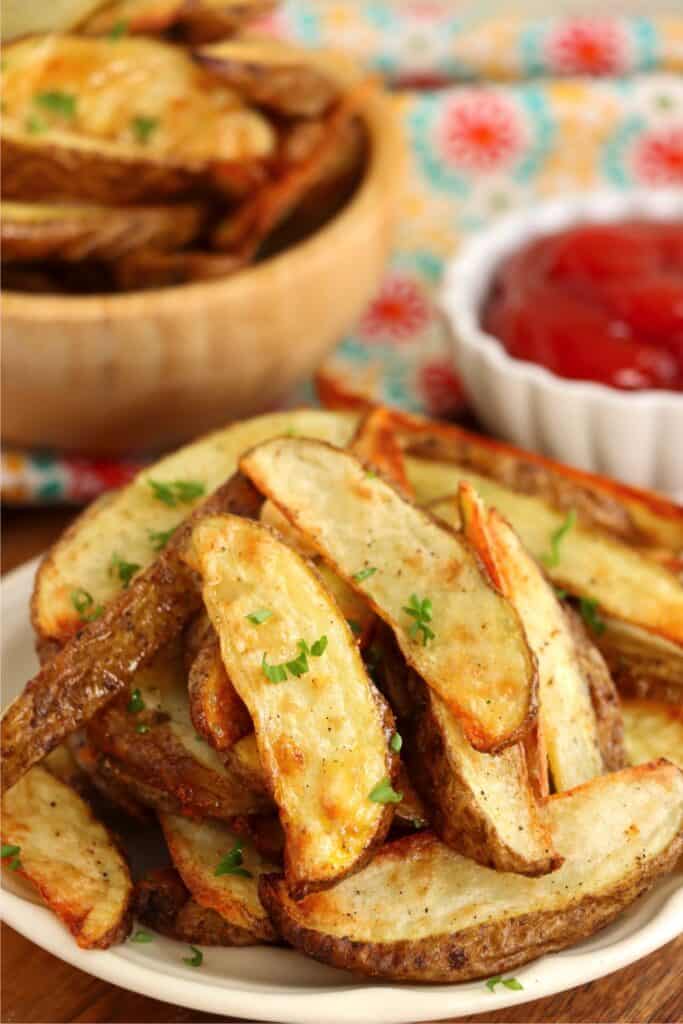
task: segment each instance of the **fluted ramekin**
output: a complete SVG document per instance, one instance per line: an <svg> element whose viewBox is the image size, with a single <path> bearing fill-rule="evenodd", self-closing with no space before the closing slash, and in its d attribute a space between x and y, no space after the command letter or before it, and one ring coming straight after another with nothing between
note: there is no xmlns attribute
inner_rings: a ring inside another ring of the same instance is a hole
<svg viewBox="0 0 683 1024"><path fill-rule="evenodd" d="M564 379L540 366L511 357L500 342L481 327L481 309L497 267L505 257L533 238L587 222L612 222L635 218L683 222L683 189L661 190L603 191L576 195L540 203L506 216L465 242L445 273L440 302L450 321L455 360L468 394L482 422L496 435L533 450L543 452L580 468L612 476L633 485L658 489L683 497L683 393L653 390L621 391L597 383Z"/></svg>

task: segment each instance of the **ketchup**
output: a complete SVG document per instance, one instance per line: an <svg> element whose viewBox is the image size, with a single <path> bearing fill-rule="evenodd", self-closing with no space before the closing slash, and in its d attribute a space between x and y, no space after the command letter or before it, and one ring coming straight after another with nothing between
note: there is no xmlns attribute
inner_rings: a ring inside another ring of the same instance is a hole
<svg viewBox="0 0 683 1024"><path fill-rule="evenodd" d="M652 389L683 390L683 223L630 221L621 223L584 225L533 240L501 263L483 312L483 328L498 338L512 357L540 364L561 377L595 381L618 389Z"/></svg>

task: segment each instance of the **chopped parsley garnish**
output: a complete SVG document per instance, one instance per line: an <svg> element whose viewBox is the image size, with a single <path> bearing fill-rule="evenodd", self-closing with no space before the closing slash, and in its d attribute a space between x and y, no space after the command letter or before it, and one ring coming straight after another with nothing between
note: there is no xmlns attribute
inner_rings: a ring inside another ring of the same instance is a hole
<svg viewBox="0 0 683 1024"><path fill-rule="evenodd" d="M175 507L181 503L188 503L205 494L205 487L200 481L186 480L163 482L147 479L153 493L154 497L169 507Z"/></svg>
<svg viewBox="0 0 683 1024"><path fill-rule="evenodd" d="M149 539L154 551L158 552L164 549L174 532L176 528L174 527L168 530L162 531L148 530Z"/></svg>
<svg viewBox="0 0 683 1024"><path fill-rule="evenodd" d="M377 567L367 567L352 575L352 579L356 582L362 582L367 579L373 575L377 572Z"/></svg>
<svg viewBox="0 0 683 1024"><path fill-rule="evenodd" d="M374 802L382 804L395 803L399 803L403 798L403 794L394 790L392 786L389 777L385 777L373 788L369 795L369 799Z"/></svg>
<svg viewBox="0 0 683 1024"><path fill-rule="evenodd" d="M579 600L579 611L586 625L598 635L604 632L606 625L599 613L599 604L596 598L581 597Z"/></svg>
<svg viewBox="0 0 683 1024"><path fill-rule="evenodd" d="M141 723L136 726L135 732L139 734L145 734L150 731L150 726L143 723Z"/></svg>
<svg viewBox="0 0 683 1024"><path fill-rule="evenodd" d="M45 110L58 115L68 118L73 118L76 112L76 97L72 94L67 93L60 91L49 91L35 95L35 103Z"/></svg>
<svg viewBox="0 0 683 1024"><path fill-rule="evenodd" d="M270 609L262 608L256 610L253 612L246 615L247 620L256 625L260 625L269 619L273 613Z"/></svg>
<svg viewBox="0 0 683 1024"><path fill-rule="evenodd" d="M356 620L352 619L348 619L347 621L350 628L352 632L355 636L359 636L361 634L362 630L360 623Z"/></svg>
<svg viewBox="0 0 683 1024"><path fill-rule="evenodd" d="M82 588L77 588L72 590L70 595L71 603L83 622L90 622L95 620L103 614L104 610L102 605L94 605L94 600L91 594Z"/></svg>
<svg viewBox="0 0 683 1024"><path fill-rule="evenodd" d="M130 937L130 942L141 943L148 943L153 941L153 935L145 930L139 929Z"/></svg>
<svg viewBox="0 0 683 1024"><path fill-rule="evenodd" d="M253 877L251 872L243 867L243 852L244 844L242 840L238 840L235 845L221 860L215 870L214 875L219 876L226 874L236 875L242 877L249 878Z"/></svg>
<svg viewBox="0 0 683 1024"><path fill-rule="evenodd" d="M159 118L138 115L131 120L131 128L135 137L136 141L142 145L146 145L149 141L153 133L157 130L159 123Z"/></svg>
<svg viewBox="0 0 683 1024"><path fill-rule="evenodd" d="M41 119L34 115L29 115L26 119L25 124L25 128L28 133L34 135L40 134L46 131L47 126Z"/></svg>
<svg viewBox="0 0 683 1024"><path fill-rule="evenodd" d="M403 742L401 736L398 732L394 732L391 737L389 744L391 750L395 753L399 753L402 747Z"/></svg>
<svg viewBox="0 0 683 1024"><path fill-rule="evenodd" d="M567 599L568 593L566 589L558 587L554 588L557 599L561 601Z"/></svg>
<svg viewBox="0 0 683 1024"><path fill-rule="evenodd" d="M128 31L128 21L121 19L113 24L107 36L108 39L112 41L117 41L126 35Z"/></svg>
<svg viewBox="0 0 683 1024"><path fill-rule="evenodd" d="M110 565L110 572L120 580L125 590L128 587L132 578L141 567L139 563L129 562L122 559L117 553L113 553Z"/></svg>
<svg viewBox="0 0 683 1024"><path fill-rule="evenodd" d="M1 859L9 859L9 868L14 871L20 870L21 866L20 856L21 847L17 845L7 844L2 844L1 851Z"/></svg>
<svg viewBox="0 0 683 1024"><path fill-rule="evenodd" d="M298 678L309 671L308 657L320 657L326 650L328 641L327 636L323 635L310 646L303 639L299 640L297 645L299 652L297 656L291 660L275 665L268 664L265 652L262 659L262 669L267 679L273 683L285 682L288 673L293 676Z"/></svg>
<svg viewBox="0 0 683 1024"><path fill-rule="evenodd" d="M432 621L432 601L428 598L420 599L416 594L412 594L408 606L404 606L402 610L404 611L415 620L412 624L409 631L410 636L414 638L421 632L423 645L426 645L429 640L434 639L435 634L427 624Z"/></svg>
<svg viewBox="0 0 683 1024"><path fill-rule="evenodd" d="M577 517L575 509L570 509L566 517L559 527L551 534L550 543L551 551L541 556L543 563L549 568L557 567L560 563L560 545L566 534L574 527Z"/></svg>
<svg viewBox="0 0 683 1024"><path fill-rule="evenodd" d="M486 980L486 986L492 993L495 989L496 985L502 984L508 989L517 991L519 990L523 990L523 986L515 977L508 978L504 978L501 976L496 976Z"/></svg>
<svg viewBox="0 0 683 1024"><path fill-rule="evenodd" d="M203 960L203 952L191 944L189 947L193 955L190 957L183 958L183 962L194 968L201 967Z"/></svg>
<svg viewBox="0 0 683 1024"><path fill-rule="evenodd" d="M127 706L127 710L129 713L136 714L145 709L146 705L141 695L140 689L136 688L132 692L130 699Z"/></svg>

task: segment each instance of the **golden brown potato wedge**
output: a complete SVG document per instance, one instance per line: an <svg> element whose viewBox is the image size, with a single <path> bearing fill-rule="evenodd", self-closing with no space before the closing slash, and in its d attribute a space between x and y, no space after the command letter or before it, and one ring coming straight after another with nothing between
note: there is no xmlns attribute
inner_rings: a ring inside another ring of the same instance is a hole
<svg viewBox="0 0 683 1024"><path fill-rule="evenodd" d="M395 980L454 982L506 972L547 952L566 947L603 927L674 865L683 848L683 774L667 762L656 762L596 779L572 791L552 797L549 804L555 842L565 862L557 872L535 879L489 870L453 852L428 831L385 846L362 873L327 892L294 902L279 876L264 876L260 893L276 927L287 941L306 954L334 966Z"/></svg>
<svg viewBox="0 0 683 1024"><path fill-rule="evenodd" d="M155 35L174 30L192 42L207 42L213 39L220 39L272 11L276 0L116 0L104 4L100 1L100 9L84 20L80 26L80 31L89 34L99 35L118 32Z"/></svg>
<svg viewBox="0 0 683 1024"><path fill-rule="evenodd" d="M221 658L219 642L212 628L212 634L200 649L189 672L188 685L191 718L194 728L214 749L222 754L241 738L252 732L253 726L248 712L227 674Z"/></svg>
<svg viewBox="0 0 683 1024"><path fill-rule="evenodd" d="M370 411L360 422L356 433L349 448L358 458L380 472L408 498L414 498L414 490L408 478L402 449L393 427L393 420L391 411L381 406Z"/></svg>
<svg viewBox="0 0 683 1024"><path fill-rule="evenodd" d="M226 769L213 748L197 735L191 720L186 676L180 652L172 647L163 651L147 666L137 672L131 682L131 689L122 701L114 701L89 723L88 736L96 749L112 757L140 781L171 797L184 813L228 819L239 814L254 813L269 807L271 802L250 791Z"/></svg>
<svg viewBox="0 0 683 1024"><path fill-rule="evenodd" d="M382 479L372 474L352 455L311 439L281 438L260 445L242 458L240 465L262 493L275 502L342 578L358 589L395 632L405 658L459 717L468 740L480 750L497 751L521 738L531 726L535 715L536 689L535 666L516 613L480 571L474 555L462 538L404 499Z"/></svg>
<svg viewBox="0 0 683 1024"><path fill-rule="evenodd" d="M131 924L131 904L133 888L127 864L110 834L94 817L89 807L74 790L40 766L36 766L4 795L2 803L2 847L18 848L12 856L3 860L3 866L15 870L36 888L45 902L73 934L79 946L92 949L104 949L126 938Z"/></svg>
<svg viewBox="0 0 683 1024"><path fill-rule="evenodd" d="M252 717L263 774L277 806L285 835L285 869L289 887L298 895L328 886L362 866L389 830L396 795L389 785L397 767L389 745L394 718L368 678L348 624L336 604L307 563L264 526L235 516L221 516L209 521L194 533L188 560L202 578L204 603L218 634L225 668Z"/></svg>
<svg viewBox="0 0 683 1024"><path fill-rule="evenodd" d="M53 31L68 31L93 13L98 7L102 6L103 0L50 0L44 3L27 3L22 0L3 0L2 11L1 39L6 41L28 35Z"/></svg>
<svg viewBox="0 0 683 1024"><path fill-rule="evenodd" d="M174 865L193 898L200 906L218 913L223 920L242 934L241 944L246 944L249 937L253 943L276 941L275 933L258 895L258 879L262 873L274 870L274 865L261 857L251 843L223 824L215 821L197 821L176 815L160 814L160 821Z"/></svg>
<svg viewBox="0 0 683 1024"><path fill-rule="evenodd" d="M403 739L402 754L417 788L427 807L426 816L439 836L447 845L482 864L500 870L532 875L547 873L557 867L560 861L554 851L545 813L531 782L524 743L517 743L494 756L476 751L466 740L460 723L440 698L432 692L406 664L392 637L385 631L374 642L377 680L397 716L399 729Z"/></svg>
<svg viewBox="0 0 683 1024"><path fill-rule="evenodd" d="M517 609L531 648L537 660L539 679L539 719L541 747L546 749L555 790L561 792L588 781L605 770L600 744L597 724L588 683L581 670L572 633L562 608L553 590L510 526L495 509L487 509L473 486L461 482L459 496L460 512L465 534L481 559L495 583Z"/></svg>
<svg viewBox="0 0 683 1024"><path fill-rule="evenodd" d="M5 47L2 75L4 110L2 129L3 191L5 198L35 200L62 196L120 205L152 197L155 203L169 196L194 190L210 181L213 166L219 169L225 183L230 166L247 167L273 156L276 145L275 129L258 111L244 106L237 95L195 64L184 50L152 39L129 37L115 40L53 35L30 37Z"/></svg>
<svg viewBox="0 0 683 1024"><path fill-rule="evenodd" d="M109 607L100 606L89 591L78 585L67 588L61 599L71 602L81 621L81 631L34 676L4 714L1 725L2 771L3 792L17 782L20 776L70 734L82 726L116 696L124 692L137 671L178 635L202 602L193 576L179 555L201 516L228 509L243 515L257 515L261 501L251 485L238 474L208 497L171 539L153 564L136 576ZM121 564L108 557L106 575L115 564L121 585ZM101 552L96 562L102 572Z"/></svg>
<svg viewBox="0 0 683 1024"><path fill-rule="evenodd" d="M9 202L0 204L0 240L3 262L29 262L43 260L80 261L86 259L115 259L136 249L151 245L160 249L180 247L188 243L199 231L202 220L201 206L189 204L153 207L106 207L89 204L47 204Z"/></svg>
<svg viewBox="0 0 683 1024"><path fill-rule="evenodd" d="M327 71L322 60L296 46L274 38L247 38L224 40L196 51L194 55L195 59L228 85L251 104L261 106L287 116L302 117L320 117L339 97L339 83Z"/></svg>
<svg viewBox="0 0 683 1024"><path fill-rule="evenodd" d="M182 520L209 494L233 474L241 454L267 438L290 432L324 439L343 446L352 435L356 418L350 415L299 409L256 417L226 427L181 448L140 473L133 482L118 492L108 494L88 508L49 551L39 567L32 600L32 622L39 644L63 643L83 626L82 618L72 599L74 591L83 591L92 597L92 609L106 605L121 593L123 582L114 562L115 555L133 565L148 567L163 549Z"/></svg>
<svg viewBox="0 0 683 1024"><path fill-rule="evenodd" d="M671 705L661 701L638 699L628 699L623 701L622 708L624 724L626 752L630 763L636 765L662 757L683 768L683 705Z"/></svg>
<svg viewBox="0 0 683 1024"><path fill-rule="evenodd" d="M680 646L653 635L645 630L607 617L604 621L604 631L596 637L619 691L627 696L649 698L674 703L683 703L683 650Z"/></svg>

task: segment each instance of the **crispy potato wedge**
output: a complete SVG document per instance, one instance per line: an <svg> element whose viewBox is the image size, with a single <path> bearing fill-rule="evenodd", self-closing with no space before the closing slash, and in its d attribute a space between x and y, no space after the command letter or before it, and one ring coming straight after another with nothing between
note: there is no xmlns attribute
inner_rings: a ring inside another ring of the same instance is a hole
<svg viewBox="0 0 683 1024"><path fill-rule="evenodd" d="M240 835L244 835L250 840L261 857L268 861L282 866L284 854L285 836L277 813L271 814L252 815L242 818L235 818L231 823L231 828Z"/></svg>
<svg viewBox="0 0 683 1024"><path fill-rule="evenodd" d="M248 712L226 672L221 656L218 639L212 629L212 634L199 651L190 669L188 684L191 717L194 728L216 751L223 753L241 738L252 732L253 726Z"/></svg>
<svg viewBox="0 0 683 1024"><path fill-rule="evenodd" d="M537 565L525 550L516 534L496 509L486 509L482 500L471 485L461 482L459 495L460 513L465 533L497 585L518 611L530 645L538 662L539 678L539 720L542 744L546 751L555 788L558 793L581 784L603 773L605 767L588 683L581 670L571 630L559 601Z"/></svg>
<svg viewBox="0 0 683 1024"><path fill-rule="evenodd" d="M463 539L405 500L380 477L369 475L364 465L352 455L311 439L281 438L260 445L242 458L240 465L262 493L275 502L341 576L358 589L395 632L405 658L460 718L467 738L479 750L496 751L518 740L530 727L535 716L536 670L516 613L480 571L476 559ZM428 624L412 605L427 601Z"/></svg>
<svg viewBox="0 0 683 1024"><path fill-rule="evenodd" d="M2 772L3 792L17 782L21 775L48 753L68 735L77 730L116 696L124 692L138 670L151 661L156 653L178 636L201 602L194 577L180 556L195 524L202 516L227 509L246 515L258 515L260 500L250 483L237 474L205 500L175 533L153 564L139 573L107 608L98 605L93 596L82 587L69 588L65 595L87 620L77 635L42 668L7 709L1 722Z"/></svg>
<svg viewBox="0 0 683 1024"><path fill-rule="evenodd" d="M322 59L282 40L263 37L221 41L195 52L194 58L232 88L250 104L272 110L279 114L297 117L320 117L339 98L339 84L326 68Z"/></svg>
<svg viewBox="0 0 683 1024"><path fill-rule="evenodd" d="M330 890L295 903L280 876L264 876L260 886L261 897L277 929L289 943L311 956L333 966L395 980L453 982L504 973L541 955L567 946L603 927L674 865L683 848L683 774L667 762L656 762L596 779L572 791L552 797L549 804L555 842L565 862L556 873L533 879L489 870L451 851L427 831L386 845L362 873Z"/></svg>
<svg viewBox="0 0 683 1024"><path fill-rule="evenodd" d="M608 618L604 622L604 631L596 637L619 691L628 696L649 698L674 703L683 703L683 648L637 627Z"/></svg>
<svg viewBox="0 0 683 1024"><path fill-rule="evenodd" d="M103 950L124 939L130 930L133 887L126 862L108 831L95 819L89 807L74 790L40 766L36 766L4 795L2 803L2 845L19 846L17 872L36 888L45 902L73 934L79 947Z"/></svg>
<svg viewBox="0 0 683 1024"><path fill-rule="evenodd" d="M53 31L68 31L85 18L89 17L102 4L103 0L52 0L48 3L27 3L22 0L4 0L2 7L2 22L0 35L3 41L37 33Z"/></svg>
<svg viewBox="0 0 683 1024"><path fill-rule="evenodd" d="M130 701L130 694L108 706L88 724L88 737L97 749L112 757L141 781L169 796L178 803L183 813L229 819L236 815L258 812L271 806L269 801L247 789L226 769L213 748L197 735L191 720L186 678L180 652L173 648L163 651L147 666L137 672L131 682L136 701Z"/></svg>
<svg viewBox="0 0 683 1024"><path fill-rule="evenodd" d="M414 490L407 475L403 451L393 427L393 417L391 411L383 407L377 407L364 416L358 426L356 434L351 442L350 449L358 458L383 474L406 498L415 498Z"/></svg>
<svg viewBox="0 0 683 1024"><path fill-rule="evenodd" d="M201 206L189 204L149 207L105 207L89 204L47 204L9 202L0 204L0 240L3 262L15 261L28 262L42 260L80 261L84 259L115 259L131 251L148 245L171 249L185 245L198 233L203 218Z"/></svg>
<svg viewBox="0 0 683 1024"><path fill-rule="evenodd" d="M3 191L6 198L34 200L61 196L120 204L152 197L154 201L208 184L214 165L227 183L227 168L261 163L274 154L277 140L274 128L257 110L245 107L237 94L204 71L182 49L152 39L129 37L115 40L54 35L30 37L5 47L2 77L5 110L2 127Z"/></svg>
<svg viewBox="0 0 683 1024"><path fill-rule="evenodd" d="M93 598L93 607L105 606L121 592L122 580L112 569L113 556L117 554L142 568L150 565L181 522L202 500L202 492L209 494L233 474L241 454L265 439L292 431L305 436L318 437L344 446L353 434L356 419L352 416L321 411L300 409L257 417L226 427L181 448L140 473L133 482L118 492L106 495L83 513L48 552L38 570L32 601L32 622L40 645L55 641L61 644L82 627L81 617L70 597L75 590L83 590ZM159 499L150 481L166 484L176 481L190 481L198 484L197 490L170 504Z"/></svg>
<svg viewBox="0 0 683 1024"><path fill-rule="evenodd" d="M258 896L258 878L262 873L274 870L274 866L259 855L252 844L222 823L214 821L192 821L183 816L160 814L160 821L174 865L193 898L200 906L218 913L223 920L243 934L239 944L246 944L249 937L253 943L276 941L276 935ZM231 870L216 874L227 856L231 862L227 865Z"/></svg>
<svg viewBox="0 0 683 1024"><path fill-rule="evenodd" d="M223 756L226 766L235 777L241 780L242 784L255 792L269 795L270 791L261 761L255 733L251 732L231 746Z"/></svg>
<svg viewBox="0 0 683 1024"><path fill-rule="evenodd" d="M271 12L275 5L275 0L114 0L105 4L99 3L101 8L84 20L80 26L80 31L89 34L100 35L110 33L120 25L125 26L125 32L155 35L174 29L193 42L207 42L213 39L220 39Z"/></svg>
<svg viewBox="0 0 683 1024"><path fill-rule="evenodd" d="M397 716L399 729L403 739L402 753L415 784L427 807L426 816L442 840L454 849L484 865L500 870L535 875L554 870L561 861L554 852L545 812L531 784L524 743L517 743L494 756L476 751L467 741L460 723L441 699L428 688L405 662L393 639L385 629L376 642L376 678Z"/></svg>
<svg viewBox="0 0 683 1024"><path fill-rule="evenodd" d="M201 906L194 901L177 871L171 867L154 870L136 884L134 900L136 917L144 924L167 937L190 944L205 946L241 946L254 944L254 937L251 931L229 923L214 910Z"/></svg>
<svg viewBox="0 0 683 1024"><path fill-rule="evenodd" d="M397 768L388 744L393 731L393 719L387 707L368 679L351 631L339 608L306 562L265 527L235 516L216 517L195 533L188 561L202 576L204 602L219 637L224 665L253 720L259 755L267 783L277 804L285 836L285 870L289 886L298 895L333 884L341 877L359 869L386 835L394 812L390 802L370 798L383 781L385 789Z"/></svg>
<svg viewBox="0 0 683 1024"><path fill-rule="evenodd" d="M84 731L78 731L67 738L65 746L69 751L78 772L78 778L69 783L80 792L96 810L101 808L106 821L110 811L120 812L144 824L148 824L151 820L150 805L149 801L140 801L135 793L135 787L125 778L117 778L115 773L102 768L105 758L88 740ZM55 750L41 763L52 770L50 762Z"/></svg>
<svg viewBox="0 0 683 1024"><path fill-rule="evenodd" d="M662 756L683 769L683 706L678 706L659 701L639 699L627 699L622 702L626 750L629 762L635 766Z"/></svg>

